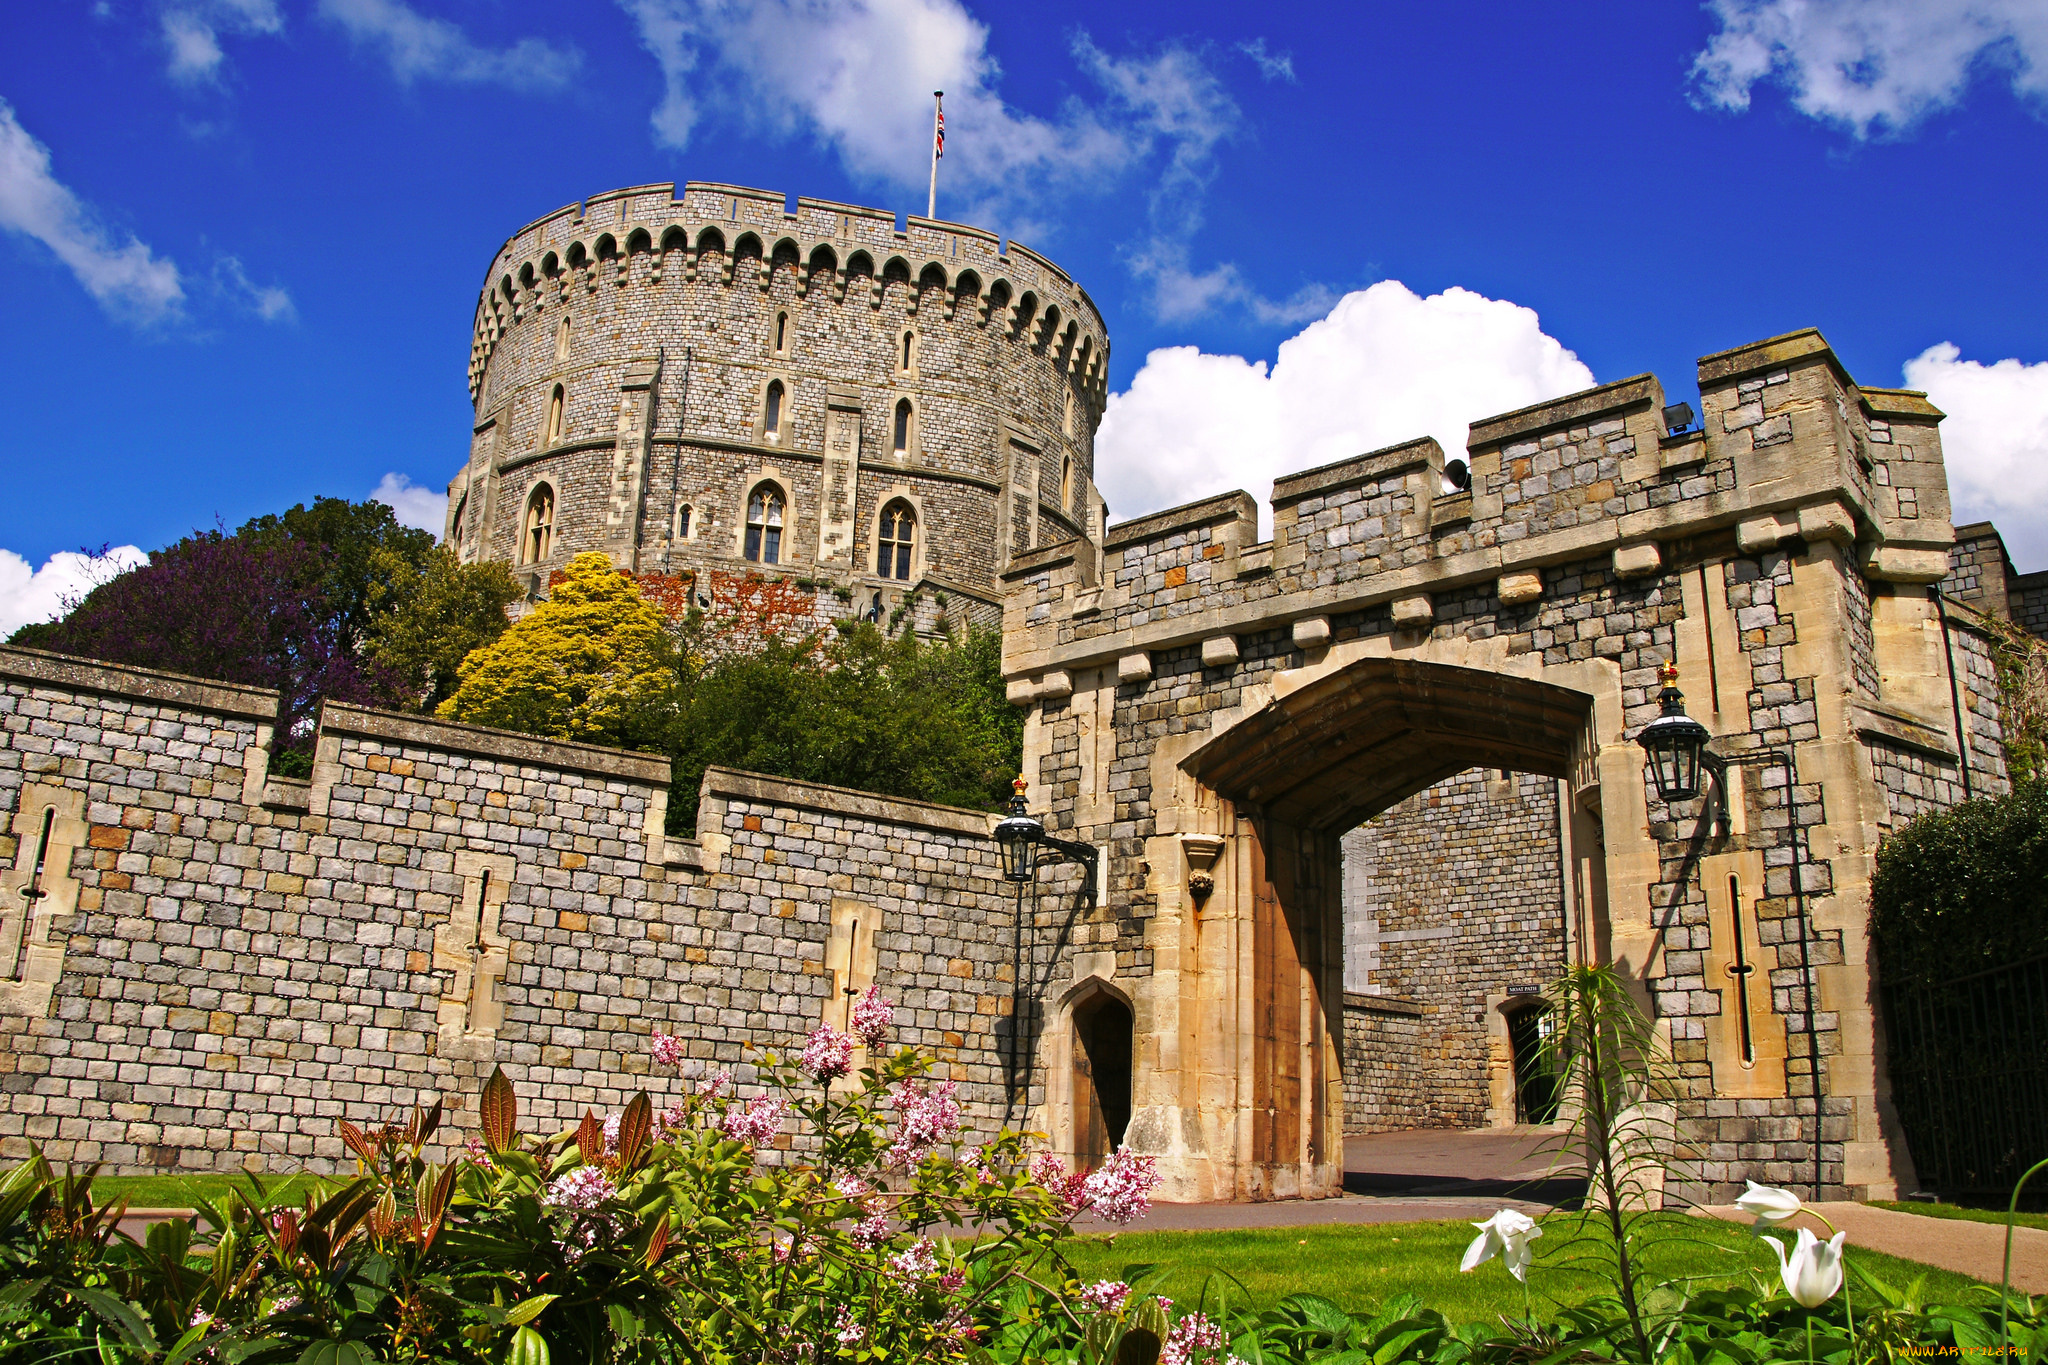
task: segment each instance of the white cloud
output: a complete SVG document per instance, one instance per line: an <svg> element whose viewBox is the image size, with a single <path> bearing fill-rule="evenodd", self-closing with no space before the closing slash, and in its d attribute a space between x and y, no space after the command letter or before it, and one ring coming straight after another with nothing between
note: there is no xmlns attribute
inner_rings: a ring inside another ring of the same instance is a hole
<svg viewBox="0 0 2048 1365"><path fill-rule="evenodd" d="M60 552L51 556L40 569L33 569L22 556L10 550L0 549L0 640L27 624L54 620L67 613L88 592L114 576L147 561L147 555L137 547L128 544L96 553Z"/></svg>
<svg viewBox="0 0 2048 1365"><path fill-rule="evenodd" d="M1797 109L1815 119L1845 126L1861 139L1875 131L1903 132L1922 119L1957 102L1980 69L2004 68L2016 93L2036 100L2048 94L2048 7L2036 0L1709 0L1721 27L1697 56L1692 72L1698 102L1738 112L1748 109L1754 85L1768 80L1786 87Z"/></svg>
<svg viewBox="0 0 2048 1365"><path fill-rule="evenodd" d="M1947 415L1940 429L1956 524L1994 520L2021 572L2048 567L2048 361L2029 365L2011 357L1988 365L1960 358L1959 347L1945 341L1929 348L1903 366L1907 385L1924 391Z"/></svg>
<svg viewBox="0 0 2048 1365"><path fill-rule="evenodd" d="M177 265L154 255L150 248L132 236L120 243L69 188L54 179L49 151L20 125L10 104L0 98L0 226L42 242L60 259L109 314L142 325L180 317L184 296Z"/></svg>
<svg viewBox="0 0 2048 1365"><path fill-rule="evenodd" d="M1273 365L1181 347L1152 351L1127 391L1112 396L1096 441L1096 477L1116 519L1124 519L1240 487L1267 503L1273 478L1427 435L1436 437L1448 455L1463 456L1469 422L1591 386L1594 377L1572 352L1543 332L1534 310L1455 287L1424 299L1396 281L1385 281L1343 297L1329 313L1280 345Z"/></svg>
<svg viewBox="0 0 2048 1365"><path fill-rule="evenodd" d="M412 484L408 476L397 472L387 472L368 498L392 507L400 524L427 531L439 538L444 528L446 519L447 497L445 493Z"/></svg>
<svg viewBox="0 0 2048 1365"><path fill-rule="evenodd" d="M216 286L239 306L253 312L264 321L293 322L297 317L295 305L288 291L279 285L259 286L250 278L238 256L225 255L216 262L214 274Z"/></svg>
<svg viewBox="0 0 2048 1365"><path fill-rule="evenodd" d="M1237 50L1252 60L1259 69L1263 77L1269 81L1279 79L1291 84L1298 83L1290 52L1269 52L1264 37L1237 44Z"/></svg>
<svg viewBox="0 0 2048 1365"><path fill-rule="evenodd" d="M651 118L657 144L683 150L706 122L725 112L748 129L812 138L833 152L856 180L922 196L930 166L932 90L945 90L947 144L939 175L939 212L949 219L999 222L1012 234L1034 237L1064 200L1113 194L1143 170L1150 179L1148 239L1132 252L1132 268L1154 284L1154 304L1165 315L1188 317L1192 309L1234 305L1259 317L1288 304L1268 304L1229 264L1198 272L1188 264L1188 243L1199 226L1217 146L1240 133L1243 114L1200 50L1175 42L1132 56L1111 55L1082 33L1071 41L1074 62L1095 88L1093 98L1068 97L1050 117L1024 112L1003 98L1000 66L988 50L989 30L956 0L618 0L637 23L643 45L661 65L666 93ZM1286 65L1259 48L1254 61Z"/></svg>
<svg viewBox="0 0 2048 1365"><path fill-rule="evenodd" d="M320 13L342 27L354 41L381 49L394 77L403 85L418 79L436 79L469 84L496 84L519 90L554 90L564 86L581 70L582 54L573 47L559 47L529 37L502 49L478 45L453 22L421 14L401 0L320 0Z"/></svg>
<svg viewBox="0 0 2048 1365"><path fill-rule="evenodd" d="M221 33L275 35L283 31L283 18L274 0L181 0L165 7L160 16L161 32L168 56L167 73L177 83L188 85L217 84L225 56L219 41Z"/></svg>

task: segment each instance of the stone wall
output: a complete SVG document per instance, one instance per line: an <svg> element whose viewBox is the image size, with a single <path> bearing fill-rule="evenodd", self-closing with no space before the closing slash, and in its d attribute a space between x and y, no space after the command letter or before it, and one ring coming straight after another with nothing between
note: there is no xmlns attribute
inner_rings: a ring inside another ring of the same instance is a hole
<svg viewBox="0 0 2048 1365"><path fill-rule="evenodd" d="M445 1099L458 1132L474 1125L474 1095L493 1066L503 1065L534 1124L568 1124L587 1106L614 1111L641 1086L661 1101L685 1082L649 1070L648 1039L655 1028L686 1038L692 1070L727 1067L749 1088L755 1047L789 1049L822 1019L843 1020L847 989L874 983L899 1003L900 1039L934 1049L980 1124L1000 1119L1007 1091L997 1036L1013 1012L1015 903L996 877L986 815L717 770L707 773L698 841L663 836L667 760L350 707L324 709L309 783L266 776L274 694L0 648L0 867L29 867L43 808L57 808L56 837L15 979L0 985L0 1154L19 1156L31 1140L55 1160L104 1161L114 1171L346 1165L334 1120L380 1121L431 1095Z"/></svg>
<svg viewBox="0 0 2048 1365"><path fill-rule="evenodd" d="M1540 776L1475 768L1417 794L1343 837L1346 1020L1361 997L1383 996L1421 1011L1401 1027L1416 1049L1401 1066L1354 1048L1377 1046L1387 1032L1346 1023L1345 1083L1347 1131L1362 1132L1385 1126L1469 1128L1514 1118L1494 1112L1495 1016L1513 988L1546 985L1567 963L1557 782Z"/></svg>

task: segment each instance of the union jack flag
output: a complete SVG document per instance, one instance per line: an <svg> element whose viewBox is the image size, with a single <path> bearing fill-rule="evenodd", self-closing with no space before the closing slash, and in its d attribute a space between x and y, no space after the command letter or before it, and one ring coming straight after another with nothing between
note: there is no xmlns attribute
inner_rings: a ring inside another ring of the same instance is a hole
<svg viewBox="0 0 2048 1365"><path fill-rule="evenodd" d="M942 106L937 111L935 139L935 157L942 159L945 140L945 123Z"/></svg>

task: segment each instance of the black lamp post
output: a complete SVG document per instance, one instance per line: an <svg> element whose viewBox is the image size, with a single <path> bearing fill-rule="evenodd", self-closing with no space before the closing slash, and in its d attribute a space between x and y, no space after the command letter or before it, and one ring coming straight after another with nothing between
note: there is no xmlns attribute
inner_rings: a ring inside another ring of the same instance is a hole
<svg viewBox="0 0 2048 1365"><path fill-rule="evenodd" d="M1802 851L1797 814L1796 773L1789 749L1764 748L1723 756L1708 750L1709 730L1685 713L1675 662L1668 662L1660 668L1662 713L1643 728L1636 739L1646 752L1660 799L1668 803L1693 799L1702 793L1701 768L1707 769L1717 780L1717 806L1712 816L1721 836L1728 834L1730 819L1725 773L1728 766L1777 766L1783 770L1791 867L1791 888L1797 911L1801 973L1804 985L1809 1071L1814 1106L1813 1189L1816 1203L1822 1197L1824 1104L1818 1056L1819 1040L1816 1024L1817 990L1809 948L1812 932L1804 896Z"/></svg>
<svg viewBox="0 0 2048 1365"><path fill-rule="evenodd" d="M1677 687L1678 668L1669 661L1660 669L1662 714L1645 726L1638 736L1638 743L1647 751L1659 796L1665 802L1685 801L1697 797L1702 789L1700 774L1709 734L1705 726L1689 717L1684 710L1683 695Z"/></svg>
<svg viewBox="0 0 2048 1365"><path fill-rule="evenodd" d="M1043 822L1028 811L1024 794L1028 781L1020 775L1013 783L1014 793L1007 816L995 827L994 836L999 846L1004 879L1012 882L1025 883L1033 881L1039 864L1065 859L1083 863L1092 870L1098 859L1097 850L1087 844L1061 839L1046 833Z"/></svg>
<svg viewBox="0 0 2048 1365"><path fill-rule="evenodd" d="M1021 775L1014 780L1009 812L993 831L1000 854L1003 878L1016 886L1017 900L1015 928L1010 1053L1008 1064L1010 1082L1006 1087L1006 1123L1016 1099L1016 1079L1023 1070L1023 1006L1025 998L1025 895L1041 864L1070 860L1083 864L1092 874L1098 862L1098 850L1086 844L1062 839L1045 833L1044 822L1028 811L1025 795L1028 780Z"/></svg>

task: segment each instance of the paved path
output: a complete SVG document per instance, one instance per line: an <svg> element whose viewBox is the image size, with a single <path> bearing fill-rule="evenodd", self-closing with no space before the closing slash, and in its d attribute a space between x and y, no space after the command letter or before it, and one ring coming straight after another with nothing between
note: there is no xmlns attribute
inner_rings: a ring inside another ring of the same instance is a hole
<svg viewBox="0 0 2048 1365"><path fill-rule="evenodd" d="M1846 1232L1848 1243L1971 1276L1995 1285L2000 1281L2005 1233L2004 1225L1934 1217L1852 1203L1825 1203L1820 1209L1839 1231ZM2014 1289L2033 1294L2048 1293L2048 1231L2020 1226L2014 1231L2012 1281ZM1746 1223L1754 1220L1731 1205L1697 1209L1699 1214ZM1792 1219L1790 1227L1806 1226L1823 1238L1830 1235L1824 1226L1807 1213Z"/></svg>

